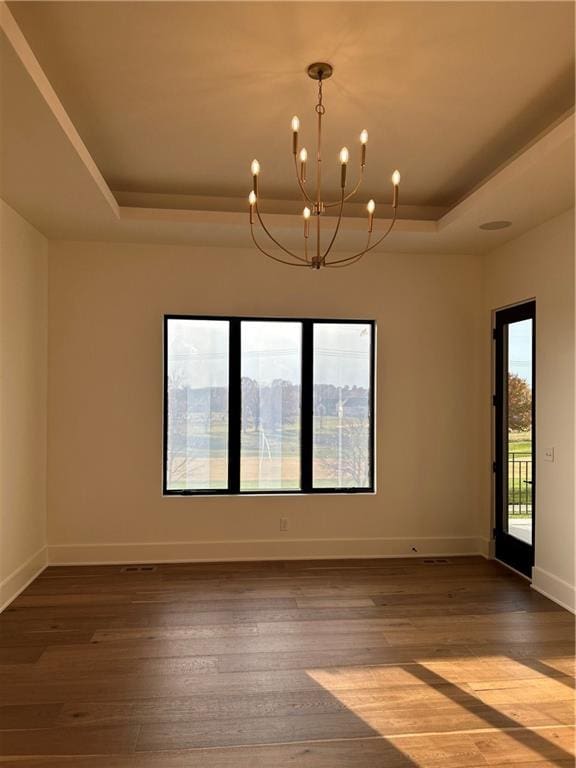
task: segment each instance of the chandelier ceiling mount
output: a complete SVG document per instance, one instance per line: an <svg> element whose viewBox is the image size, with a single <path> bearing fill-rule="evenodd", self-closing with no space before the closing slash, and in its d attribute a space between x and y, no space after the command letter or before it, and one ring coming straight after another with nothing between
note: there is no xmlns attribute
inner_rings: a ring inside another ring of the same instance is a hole
<svg viewBox="0 0 576 768"><path fill-rule="evenodd" d="M329 63L323 62L316 62L307 66L307 72L310 78L317 80L325 80L331 77L333 73L333 67Z"/></svg>

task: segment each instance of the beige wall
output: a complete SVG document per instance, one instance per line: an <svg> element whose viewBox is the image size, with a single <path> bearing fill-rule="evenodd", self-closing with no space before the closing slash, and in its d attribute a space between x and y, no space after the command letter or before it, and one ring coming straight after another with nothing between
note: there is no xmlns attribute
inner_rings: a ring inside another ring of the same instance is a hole
<svg viewBox="0 0 576 768"><path fill-rule="evenodd" d="M531 298L536 297L536 440L536 541L533 579L535 587L574 608L575 561L574 496L574 377L575 363L574 340L574 211L568 211L487 255L485 263L485 328L489 327L492 310ZM555 458L553 463L543 460L544 450L554 446ZM488 531L491 523L486 516L484 526ZM487 403L485 421L490 418Z"/></svg>
<svg viewBox="0 0 576 768"><path fill-rule="evenodd" d="M245 557L390 555L418 553L486 552L490 535L489 334L492 310L535 296L537 301L538 411L536 587L570 606L574 593L574 215L568 212L484 257L396 255L376 256L349 270L317 273L280 268L251 251L93 243L49 243L6 205L2 207L1 360L1 521L0 578L6 600L44 563L46 456L46 253L49 248L48 537L52 562L73 562ZM161 498L162 377L162 313L189 313L374 318L378 321L377 494L364 496ZM554 446L556 462L542 462L543 448ZM279 533L279 516L289 518L289 532Z"/></svg>
<svg viewBox="0 0 576 768"><path fill-rule="evenodd" d="M47 407L46 380L47 352L47 240L6 204L0 202L0 608L14 596L46 563L46 429Z"/></svg>
<svg viewBox="0 0 576 768"><path fill-rule="evenodd" d="M480 389L481 258L469 256L378 255L349 270L315 272L279 267L250 250L197 249L184 247L50 242L49 473L48 497L50 558L57 562L195 558L399 554L419 552L478 552L481 446L478 440ZM374 318L378 321L377 494L349 496L161 498L162 438L162 313L230 314ZM289 519L289 532L279 533L280 515Z"/></svg>

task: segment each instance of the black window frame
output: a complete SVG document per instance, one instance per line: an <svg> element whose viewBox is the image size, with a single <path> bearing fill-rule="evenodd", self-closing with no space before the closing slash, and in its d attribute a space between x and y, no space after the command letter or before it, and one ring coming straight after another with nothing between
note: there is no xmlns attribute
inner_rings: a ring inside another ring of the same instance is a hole
<svg viewBox="0 0 576 768"><path fill-rule="evenodd" d="M168 314L163 317L163 453L162 490L164 496L226 496L336 494L375 494L375 383L376 320L336 318L268 317L210 315ZM229 322L228 405L228 488L210 489L167 489L168 424L168 347L167 343L168 323L172 320L201 320ZM300 489L240 490L241 443L241 322L287 322L302 324L301 363L301 428L300 459L301 485ZM365 487L313 487L313 430L314 382L313 378L314 326L321 324L354 324L370 326L370 339L369 450L369 484Z"/></svg>

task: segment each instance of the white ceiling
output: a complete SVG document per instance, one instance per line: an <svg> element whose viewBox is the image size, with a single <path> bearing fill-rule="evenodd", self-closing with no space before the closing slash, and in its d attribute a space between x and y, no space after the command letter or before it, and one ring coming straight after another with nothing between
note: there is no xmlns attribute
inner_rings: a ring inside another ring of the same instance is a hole
<svg viewBox="0 0 576 768"><path fill-rule="evenodd" d="M12 15L0 45L3 118L1 148L3 197L51 237L248 245L244 207L250 184L249 163L257 155L263 166L262 187L277 226L291 231L300 208L291 174L290 117L300 114L305 142L311 150L315 84L305 76L305 65L322 57L335 65L335 76L325 84L326 122L326 176L337 187L337 148L346 142L356 160L359 129L369 129L367 185L361 199L389 200L389 175L394 166L402 169L402 223L387 248L412 250L484 250L573 205L573 119L567 117L574 103L574 4L566 2L214 3L190 2L81 2L10 2ZM513 220L513 228L499 232L478 232L478 223L491 218ZM349 228L355 233L362 208L349 208Z"/></svg>

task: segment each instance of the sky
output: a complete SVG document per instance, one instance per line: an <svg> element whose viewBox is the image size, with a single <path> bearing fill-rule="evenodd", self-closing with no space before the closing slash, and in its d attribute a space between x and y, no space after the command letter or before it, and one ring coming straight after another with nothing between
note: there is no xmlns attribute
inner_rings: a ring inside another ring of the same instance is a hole
<svg viewBox="0 0 576 768"><path fill-rule="evenodd" d="M204 320L172 319L168 326L168 361L169 375L175 375L180 383L193 387L228 386L228 322L223 320ZM300 384L301 350L301 323L289 321L278 322L248 321L242 324L242 375L266 384L276 379L283 379L296 384ZM315 384L368 387L370 374L370 327L362 324L318 324L315 328Z"/></svg>
<svg viewBox="0 0 576 768"><path fill-rule="evenodd" d="M511 323L508 327L509 331L508 336L508 360L509 372L514 373L526 381L532 387L532 319Z"/></svg>
<svg viewBox="0 0 576 768"><path fill-rule="evenodd" d="M189 386L201 388L209 386L226 387L228 382L228 322L223 320L198 320L176 319L169 321L168 340L169 374L177 373L179 378ZM242 375L266 384L277 378L299 384L301 351L300 338L300 322L273 322L259 321L242 323ZM318 324L315 328L315 383L366 387L369 383L369 348L370 334L368 326L357 324ZM518 375L532 387L532 319L509 324L509 371Z"/></svg>

